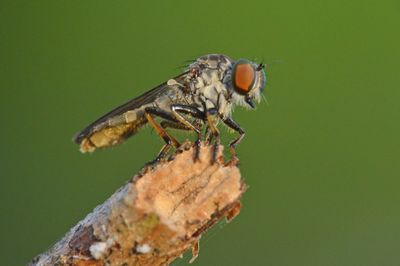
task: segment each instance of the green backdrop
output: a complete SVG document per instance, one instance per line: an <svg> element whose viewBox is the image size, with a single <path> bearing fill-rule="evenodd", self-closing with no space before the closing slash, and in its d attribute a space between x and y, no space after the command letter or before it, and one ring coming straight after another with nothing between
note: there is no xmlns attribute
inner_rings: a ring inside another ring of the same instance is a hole
<svg viewBox="0 0 400 266"><path fill-rule="evenodd" d="M0 6L0 116L1 121L0 176L0 249L1 265L22 265L54 243L73 225L112 193L158 152L163 142L148 128L121 146L83 156L71 139L74 133L106 111L179 73L186 61L208 53L223 53L235 58L247 58L267 62L268 83L265 93L268 103L262 102L255 111L236 110L233 117L246 129L247 135L238 149L243 176L250 187L243 200L244 206L240 215L229 225L221 224L202 239L200 256L193 265L246 265L303 266L358 265L400 265L400 139L399 75L400 47L400 5L398 1L316 1L152 1L68 1L64 0L34 1L2 0ZM174 265L187 265L187 256Z"/></svg>

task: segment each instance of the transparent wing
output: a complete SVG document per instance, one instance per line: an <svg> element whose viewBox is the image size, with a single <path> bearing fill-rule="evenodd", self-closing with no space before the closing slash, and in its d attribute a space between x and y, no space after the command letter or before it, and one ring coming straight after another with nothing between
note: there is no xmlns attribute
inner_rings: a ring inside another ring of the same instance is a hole
<svg viewBox="0 0 400 266"><path fill-rule="evenodd" d="M167 85L167 81L158 86L131 100L107 113L87 126L82 131L75 135L73 139L76 143L81 144L82 140L86 138L95 132L97 127L110 119L121 115L129 111L137 109L145 105L149 104L153 102L161 95L165 93L169 90L171 90L171 87ZM187 72L183 73L173 78L180 83L184 81L186 76L189 73Z"/></svg>

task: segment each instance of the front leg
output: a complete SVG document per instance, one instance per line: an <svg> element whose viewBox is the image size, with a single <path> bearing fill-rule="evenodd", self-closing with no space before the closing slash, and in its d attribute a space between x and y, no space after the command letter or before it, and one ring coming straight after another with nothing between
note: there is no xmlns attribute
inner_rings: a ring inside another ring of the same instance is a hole
<svg viewBox="0 0 400 266"><path fill-rule="evenodd" d="M230 128L234 130L239 133L239 137L238 137L230 143L230 150L231 158L228 164L235 164L238 162L238 158L236 156L236 147L241 141L244 137L245 136L245 132L244 129L241 128L239 124L238 124L230 117L225 118L225 119L221 117L222 121Z"/></svg>

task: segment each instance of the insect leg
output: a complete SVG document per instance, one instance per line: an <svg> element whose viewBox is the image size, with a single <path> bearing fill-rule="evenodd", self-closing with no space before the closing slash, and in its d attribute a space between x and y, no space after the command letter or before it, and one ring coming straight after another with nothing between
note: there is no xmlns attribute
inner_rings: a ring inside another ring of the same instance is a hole
<svg viewBox="0 0 400 266"><path fill-rule="evenodd" d="M204 119L204 114L198 109L194 107L185 105L177 104L172 104L171 107L172 113L177 120L184 125L190 129L196 132L200 139L201 134L200 129L199 129L190 121L185 117L181 114L188 114L195 118Z"/></svg>
<svg viewBox="0 0 400 266"><path fill-rule="evenodd" d="M209 127L207 126L205 130L205 134L203 135L205 135L205 139L206 143L211 143L212 139L213 139L213 135Z"/></svg>
<svg viewBox="0 0 400 266"><path fill-rule="evenodd" d="M220 135L219 131L216 126L214 118L217 113L217 109L216 108L212 108L210 109L206 109L206 118L209 132L210 134L208 138L210 143L211 143L212 139L215 138L215 141L213 146L212 159L211 163L213 163L216 161L216 157L218 152L218 148L220 144Z"/></svg>
<svg viewBox="0 0 400 266"><path fill-rule="evenodd" d="M154 115L167 119L171 120L176 121L173 116L167 112L166 112L159 108L155 107L148 107L146 108L145 109L145 116L149 122L153 127L156 131L159 136L164 140L166 144L163 146L155 160L156 161L158 161L166 155L172 144L176 149L180 146L179 142L173 137L167 133L167 131L163 128L154 120L153 115Z"/></svg>
<svg viewBox="0 0 400 266"><path fill-rule="evenodd" d="M196 147L195 151L194 160L197 160L199 156L199 148L201 137L201 131L190 121L181 114L188 114L196 118L198 118L204 120L204 113L198 109L194 107L180 104L173 104L171 107L172 112L176 119L184 125L190 129L196 132L197 136L197 139L195 143Z"/></svg>
<svg viewBox="0 0 400 266"><path fill-rule="evenodd" d="M219 131L216 126L215 123L214 118L217 113L217 111L215 108L211 108L206 110L206 119L210 132L212 135L213 136L219 138Z"/></svg>
<svg viewBox="0 0 400 266"><path fill-rule="evenodd" d="M177 129L182 130L192 130L183 124L178 122L175 122L167 120L162 120L160 124L164 129L169 128Z"/></svg>
<svg viewBox="0 0 400 266"><path fill-rule="evenodd" d="M221 120L229 127L239 133L239 137L234 140L230 143L230 150L231 158L230 162L227 163L229 164L233 164L238 162L238 160L236 156L236 147L241 141L244 137L245 136L245 132L244 129L241 128L239 124L238 124L230 117L226 118Z"/></svg>

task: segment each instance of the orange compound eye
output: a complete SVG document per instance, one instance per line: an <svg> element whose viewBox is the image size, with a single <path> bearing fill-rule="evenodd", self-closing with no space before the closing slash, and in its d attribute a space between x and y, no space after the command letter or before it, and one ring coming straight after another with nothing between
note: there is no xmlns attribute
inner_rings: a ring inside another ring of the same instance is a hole
<svg viewBox="0 0 400 266"><path fill-rule="evenodd" d="M241 94L247 94L251 89L254 83L255 79L255 70L251 63L249 61L241 59L234 65L233 72L233 86L236 91Z"/></svg>

